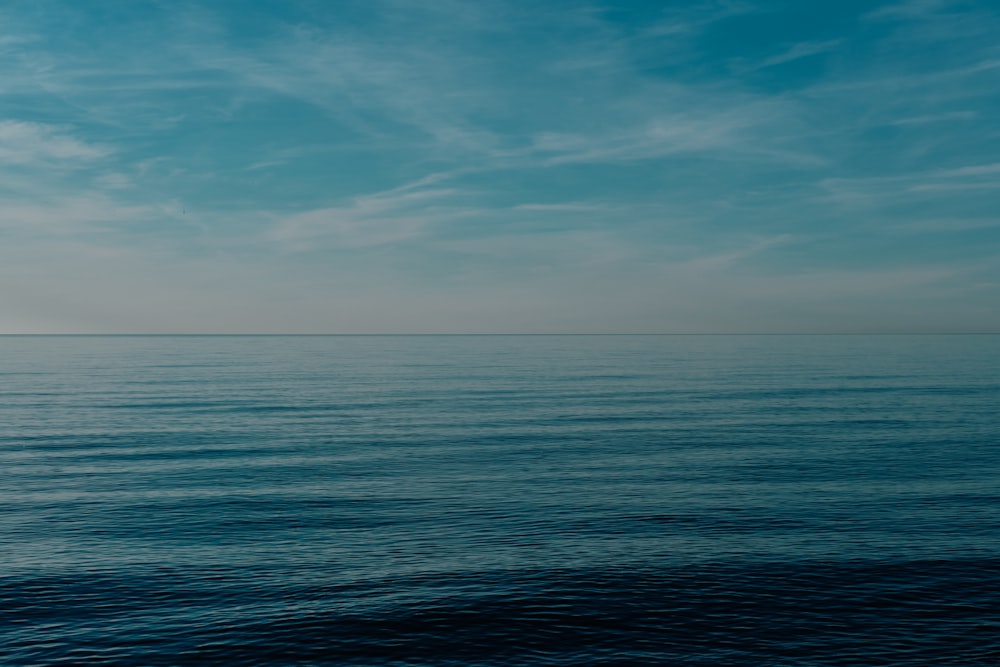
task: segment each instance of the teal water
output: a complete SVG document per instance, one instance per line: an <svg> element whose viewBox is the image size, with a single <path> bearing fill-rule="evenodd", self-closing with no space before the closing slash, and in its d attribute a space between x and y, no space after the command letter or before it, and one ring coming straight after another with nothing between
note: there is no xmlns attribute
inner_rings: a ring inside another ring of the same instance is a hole
<svg viewBox="0 0 1000 667"><path fill-rule="evenodd" d="M0 337L0 665L1000 665L1000 336L328 336Z"/></svg>

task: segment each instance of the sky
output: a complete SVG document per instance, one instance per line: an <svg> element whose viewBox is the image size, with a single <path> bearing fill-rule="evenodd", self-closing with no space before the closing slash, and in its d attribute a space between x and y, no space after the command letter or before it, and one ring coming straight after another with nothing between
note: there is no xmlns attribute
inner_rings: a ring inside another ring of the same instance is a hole
<svg viewBox="0 0 1000 667"><path fill-rule="evenodd" d="M827 1L451 0L9 0L0 5L0 333L531 333L1000 332L1000 6L992 0Z"/></svg>

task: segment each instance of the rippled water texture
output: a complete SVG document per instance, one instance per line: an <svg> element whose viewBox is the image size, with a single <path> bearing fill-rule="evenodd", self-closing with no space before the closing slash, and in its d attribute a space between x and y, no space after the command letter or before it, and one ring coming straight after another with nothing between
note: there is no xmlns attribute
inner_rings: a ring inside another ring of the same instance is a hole
<svg viewBox="0 0 1000 667"><path fill-rule="evenodd" d="M14 665L998 665L1000 659L1000 336L517 336L333 337L0 337L0 663Z"/></svg>

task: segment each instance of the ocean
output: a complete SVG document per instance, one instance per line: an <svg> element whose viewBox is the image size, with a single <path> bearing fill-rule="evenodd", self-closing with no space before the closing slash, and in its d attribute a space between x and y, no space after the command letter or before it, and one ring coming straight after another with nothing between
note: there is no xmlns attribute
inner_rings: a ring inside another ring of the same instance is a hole
<svg viewBox="0 0 1000 667"><path fill-rule="evenodd" d="M3 336L0 346L0 665L396 665L400 666L631 665L777 666L1000 665L1000 336L996 335L646 336Z"/></svg>

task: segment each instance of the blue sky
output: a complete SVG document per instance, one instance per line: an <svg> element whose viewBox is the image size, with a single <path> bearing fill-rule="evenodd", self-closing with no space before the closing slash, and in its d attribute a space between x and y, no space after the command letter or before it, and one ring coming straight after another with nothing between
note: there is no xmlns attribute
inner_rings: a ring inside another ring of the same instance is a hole
<svg viewBox="0 0 1000 667"><path fill-rule="evenodd" d="M910 0L899 2L708 1L704 2L457 0L225 0L202 2L125 0L10 1L0 10L0 332L639 332L1000 331L1000 8L988 1Z"/></svg>

